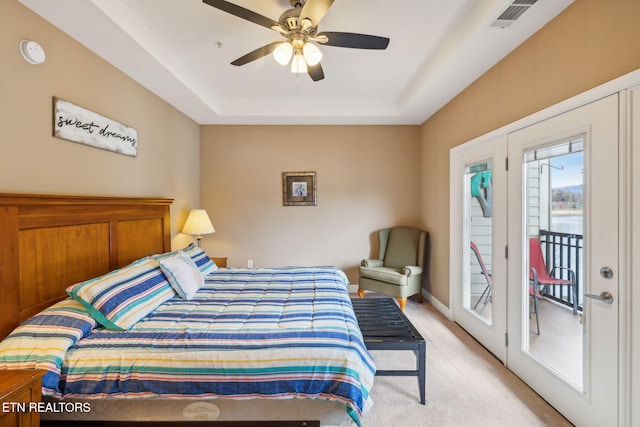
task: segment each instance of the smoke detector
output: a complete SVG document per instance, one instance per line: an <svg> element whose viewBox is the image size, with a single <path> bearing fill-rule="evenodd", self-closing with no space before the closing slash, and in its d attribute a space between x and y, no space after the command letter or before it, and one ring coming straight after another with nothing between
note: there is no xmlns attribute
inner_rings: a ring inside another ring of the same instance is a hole
<svg viewBox="0 0 640 427"><path fill-rule="evenodd" d="M38 43L33 41L27 40L22 40L20 43L20 51L25 60L31 64L37 65L42 63L45 61L46 57L44 50Z"/></svg>

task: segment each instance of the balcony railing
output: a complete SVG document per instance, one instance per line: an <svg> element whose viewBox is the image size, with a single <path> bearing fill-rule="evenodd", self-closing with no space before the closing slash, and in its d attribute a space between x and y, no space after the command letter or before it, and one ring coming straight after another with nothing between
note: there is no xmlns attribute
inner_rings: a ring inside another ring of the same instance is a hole
<svg viewBox="0 0 640 427"><path fill-rule="evenodd" d="M572 269L576 276L576 296L578 299L578 310L582 312L583 276L583 235L540 230L540 238L541 245L549 272L555 267L566 267ZM551 299L568 306L573 307L573 296L569 287L565 286L548 286L543 293L544 297ZM555 276L562 279L570 279L567 270L560 270L560 276Z"/></svg>

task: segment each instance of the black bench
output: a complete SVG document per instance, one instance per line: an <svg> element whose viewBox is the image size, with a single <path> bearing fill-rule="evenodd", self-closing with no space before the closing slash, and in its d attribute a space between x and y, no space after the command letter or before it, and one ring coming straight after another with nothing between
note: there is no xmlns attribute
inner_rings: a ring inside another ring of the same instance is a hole
<svg viewBox="0 0 640 427"><path fill-rule="evenodd" d="M426 344L424 339L397 305L392 298L352 299L355 314L362 332L366 347L370 350L412 350L416 356L416 370L377 370L375 375L384 376L417 376L421 403L425 405L426 377Z"/></svg>

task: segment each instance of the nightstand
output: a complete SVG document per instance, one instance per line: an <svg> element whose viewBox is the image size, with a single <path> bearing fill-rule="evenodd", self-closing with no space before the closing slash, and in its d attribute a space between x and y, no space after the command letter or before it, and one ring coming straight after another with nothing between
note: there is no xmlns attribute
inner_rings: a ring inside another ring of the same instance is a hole
<svg viewBox="0 0 640 427"><path fill-rule="evenodd" d="M0 370L0 409L0 427L21 426L38 427L40 423L40 416L38 411L30 411L29 402L40 402L42 394L42 377L46 371L33 369L34 370Z"/></svg>
<svg viewBox="0 0 640 427"><path fill-rule="evenodd" d="M228 258L226 257L222 257L220 258L211 258L218 267L222 268L226 268L227 266L227 262Z"/></svg>

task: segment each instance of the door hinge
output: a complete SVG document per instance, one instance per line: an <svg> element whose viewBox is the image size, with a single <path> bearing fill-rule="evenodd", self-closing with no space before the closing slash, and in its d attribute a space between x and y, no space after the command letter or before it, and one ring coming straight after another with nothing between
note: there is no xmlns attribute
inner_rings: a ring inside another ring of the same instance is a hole
<svg viewBox="0 0 640 427"><path fill-rule="evenodd" d="M505 259L508 259L508 247L509 246L505 245Z"/></svg>
<svg viewBox="0 0 640 427"><path fill-rule="evenodd" d="M509 347L508 346L508 333L505 333L505 346Z"/></svg>
<svg viewBox="0 0 640 427"><path fill-rule="evenodd" d="M505 160L505 170L508 171L508 157L506 157Z"/></svg>

